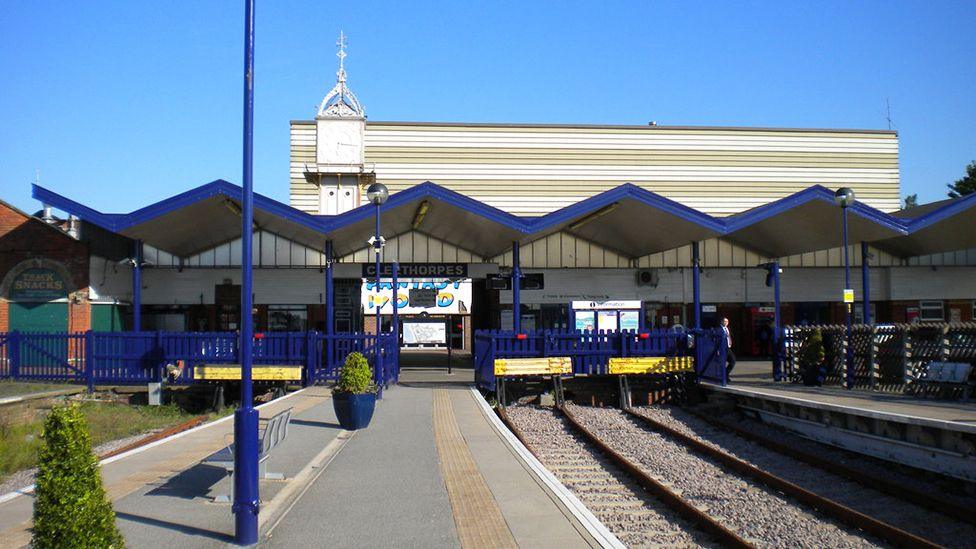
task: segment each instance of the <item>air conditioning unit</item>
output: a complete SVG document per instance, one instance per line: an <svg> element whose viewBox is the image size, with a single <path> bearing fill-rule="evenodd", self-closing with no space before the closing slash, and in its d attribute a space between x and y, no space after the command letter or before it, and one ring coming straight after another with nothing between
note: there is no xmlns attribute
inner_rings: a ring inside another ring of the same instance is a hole
<svg viewBox="0 0 976 549"><path fill-rule="evenodd" d="M657 287L659 280L659 275L656 269L641 269L636 272L637 285L642 286Z"/></svg>

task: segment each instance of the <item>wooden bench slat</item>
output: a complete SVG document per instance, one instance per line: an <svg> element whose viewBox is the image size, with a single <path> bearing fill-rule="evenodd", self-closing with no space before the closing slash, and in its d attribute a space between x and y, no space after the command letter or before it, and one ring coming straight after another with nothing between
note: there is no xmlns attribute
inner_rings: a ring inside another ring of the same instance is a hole
<svg viewBox="0 0 976 549"><path fill-rule="evenodd" d="M252 379L256 381L300 381L302 377L302 366L278 365L254 365L252 369ZM193 376L195 380L229 381L230 380L241 380L241 367L237 365L200 365L193 368Z"/></svg>
<svg viewBox="0 0 976 549"><path fill-rule="evenodd" d="M693 357L685 356L680 357L610 357L608 367L608 373L618 375L656 374L689 371L694 369Z"/></svg>
<svg viewBox="0 0 976 549"><path fill-rule="evenodd" d="M543 357L541 358L502 358L494 360L494 372L496 376L515 376L572 374L572 359L568 357Z"/></svg>

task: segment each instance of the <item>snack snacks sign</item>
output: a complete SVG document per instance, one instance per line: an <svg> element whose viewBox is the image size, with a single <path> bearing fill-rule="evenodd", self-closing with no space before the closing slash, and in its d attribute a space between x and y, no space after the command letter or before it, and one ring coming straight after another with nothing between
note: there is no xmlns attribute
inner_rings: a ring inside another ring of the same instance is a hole
<svg viewBox="0 0 976 549"><path fill-rule="evenodd" d="M432 315L447 314L466 314L470 313L471 293L471 279L457 280L433 279L409 279L398 281L397 296L396 301L398 314L418 314L425 312ZM378 306L381 314L392 314L391 302L394 294L391 281L381 281L378 293L375 281L363 280L361 296L361 303L365 314L375 314ZM410 289L433 289L437 291L434 307L418 307L410 305L409 294Z"/></svg>

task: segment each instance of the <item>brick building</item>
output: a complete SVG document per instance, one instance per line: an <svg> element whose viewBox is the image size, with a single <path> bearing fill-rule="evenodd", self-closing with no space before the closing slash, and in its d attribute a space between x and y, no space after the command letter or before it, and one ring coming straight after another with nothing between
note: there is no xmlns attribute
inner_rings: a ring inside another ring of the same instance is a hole
<svg viewBox="0 0 976 549"><path fill-rule="evenodd" d="M89 301L89 248L87 244L72 237L55 222L50 223L22 211L0 200L0 332L15 330L28 331L84 331L91 328L91 305Z"/></svg>

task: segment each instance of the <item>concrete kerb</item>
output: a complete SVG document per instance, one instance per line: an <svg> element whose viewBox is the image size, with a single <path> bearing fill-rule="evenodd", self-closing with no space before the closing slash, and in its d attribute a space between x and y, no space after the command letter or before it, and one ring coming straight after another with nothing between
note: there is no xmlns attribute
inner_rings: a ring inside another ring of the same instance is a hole
<svg viewBox="0 0 976 549"><path fill-rule="evenodd" d="M601 521L567 488L510 432L493 411L481 393L474 387L469 388L483 415L526 469L560 506L573 516L600 547L619 549L625 549L625 545L611 533Z"/></svg>
<svg viewBox="0 0 976 549"><path fill-rule="evenodd" d="M212 426L231 420L234 415L228 415L221 418L175 434L169 437L164 438L102 460L98 464L104 466L111 463L143 452L155 447L180 438ZM33 493L35 485L33 484L0 496L0 504L5 503L17 497ZM278 399L273 400L257 406L254 408L259 410L273 403L279 403L303 392L307 388L303 388Z"/></svg>

